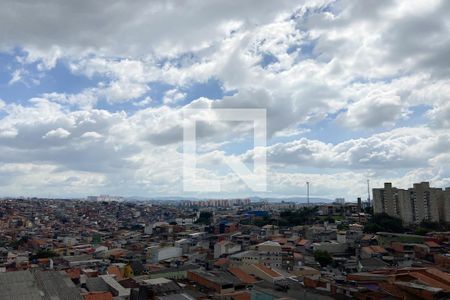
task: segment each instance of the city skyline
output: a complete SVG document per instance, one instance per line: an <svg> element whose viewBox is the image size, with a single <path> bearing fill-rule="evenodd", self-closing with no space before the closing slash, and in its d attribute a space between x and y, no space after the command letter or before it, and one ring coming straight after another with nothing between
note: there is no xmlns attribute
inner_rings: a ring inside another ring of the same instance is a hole
<svg viewBox="0 0 450 300"><path fill-rule="evenodd" d="M108 7L88 1L63 4L57 1L30 4L7 0L0 3L0 190L0 196L75 197L103 194L146 197L175 196L203 198L272 197L306 197L306 181L311 183L310 197L335 199L342 197L349 201L367 197L367 179L373 189L389 182L400 188L409 188L413 183L427 181L434 187L450 187L450 68L448 54L450 47L450 2L443 1L370 1L370 5L360 1L246 1L237 5L228 1L185 2L157 1L114 2ZM253 128L244 122L198 122L197 127L198 176L222 181L222 191L215 193L183 192L183 109L265 109L267 113L267 192L254 192L225 164L231 158L250 167L261 152L253 147Z"/></svg>

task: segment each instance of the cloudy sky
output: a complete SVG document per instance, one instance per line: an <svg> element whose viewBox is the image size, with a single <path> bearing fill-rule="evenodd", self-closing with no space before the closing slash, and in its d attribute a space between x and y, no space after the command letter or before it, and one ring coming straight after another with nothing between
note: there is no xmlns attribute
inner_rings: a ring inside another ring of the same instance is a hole
<svg viewBox="0 0 450 300"><path fill-rule="evenodd" d="M330 198L343 197L353 202L357 196L367 197L366 180L377 186L387 180L404 188L417 181L430 180L434 186L450 186L450 1L394 1L386 0L344 1L311 0L307 1L262 0L110 1L62 1L50 0L30 1L4 0L0 3L0 196L81 196L104 193L127 196L177 195L214 197L259 196L300 196L305 194L305 181L311 181L311 195ZM259 149L253 149L252 128L245 122L198 122L198 177L220 179L222 193L184 193L182 182L183 112L184 108L263 108L267 110L267 192L252 192L224 162L228 159L240 160L251 168Z"/></svg>

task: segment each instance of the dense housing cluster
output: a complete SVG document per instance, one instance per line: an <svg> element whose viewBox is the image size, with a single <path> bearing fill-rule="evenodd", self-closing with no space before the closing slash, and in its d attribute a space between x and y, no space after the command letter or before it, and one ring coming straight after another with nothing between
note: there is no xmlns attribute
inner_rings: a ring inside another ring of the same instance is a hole
<svg viewBox="0 0 450 300"><path fill-rule="evenodd" d="M127 201L123 198L106 196L91 197L87 200L25 199L4 199L0 201L0 275L1 299L81 299L92 300L115 299L149 299L172 300L213 299L331 299L351 297L357 299L445 299L450 296L450 263L449 246L450 232L429 230L421 235L408 232L407 223L393 217L406 215L400 210L400 215L387 210L392 199L399 199L400 190L392 197L390 184L383 189L374 189L375 212L379 211L380 195L383 194L383 214L372 215L370 203L359 200L353 204L339 198L333 203L317 203L309 205L290 202L276 203L243 199L188 201ZM378 231L373 233L374 223L378 226L399 222L403 231L398 233Z"/></svg>

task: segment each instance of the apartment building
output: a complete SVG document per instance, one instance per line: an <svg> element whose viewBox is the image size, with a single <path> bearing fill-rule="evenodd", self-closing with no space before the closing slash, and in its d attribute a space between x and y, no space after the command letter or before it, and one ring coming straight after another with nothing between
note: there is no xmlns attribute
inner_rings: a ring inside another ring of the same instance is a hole
<svg viewBox="0 0 450 300"><path fill-rule="evenodd" d="M260 262L269 267L274 268L280 268L282 264L282 248L280 244L276 242L270 241L266 241L257 245L256 246L256 250L259 254Z"/></svg>
<svg viewBox="0 0 450 300"><path fill-rule="evenodd" d="M438 207L439 212L439 216L440 220L445 220L446 222L450 222L450 188L446 188L443 193L442 199L439 205L439 209Z"/></svg>
<svg viewBox="0 0 450 300"><path fill-rule="evenodd" d="M383 188L377 188L373 189L374 209L374 213L385 213L391 216L398 217L406 224L419 223L425 220L435 222L441 221L450 222L450 190L448 187L445 191L439 188L430 187L429 181L428 182L415 183L412 188L406 190L393 187L391 183L385 183Z"/></svg>

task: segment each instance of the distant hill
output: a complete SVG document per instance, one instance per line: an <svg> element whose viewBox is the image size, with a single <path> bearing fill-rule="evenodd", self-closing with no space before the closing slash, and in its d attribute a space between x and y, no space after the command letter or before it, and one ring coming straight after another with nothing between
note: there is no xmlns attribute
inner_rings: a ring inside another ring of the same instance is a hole
<svg viewBox="0 0 450 300"><path fill-rule="evenodd" d="M266 197L268 198L262 197L251 197L249 198L253 201L252 202L266 201L275 203L284 201L285 202L306 203L307 203L307 197ZM330 203L334 201L334 200L326 198L314 197L310 197L310 203Z"/></svg>
<svg viewBox="0 0 450 300"><path fill-rule="evenodd" d="M223 197L225 198L218 198L214 197L208 198L207 197L203 198L190 197L174 196L165 196L147 197L134 196L130 197L126 197L125 200L130 201L181 201L186 200L197 201L215 199L238 199L238 197L229 198ZM283 202L307 203L307 197L266 197L252 196L250 197L241 197L242 199L247 198L251 199L252 202L256 202L265 201L273 203ZM310 203L330 203L334 201L332 199L316 197L310 197Z"/></svg>

